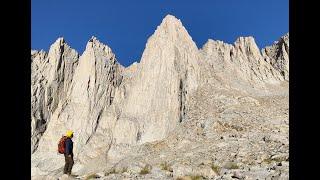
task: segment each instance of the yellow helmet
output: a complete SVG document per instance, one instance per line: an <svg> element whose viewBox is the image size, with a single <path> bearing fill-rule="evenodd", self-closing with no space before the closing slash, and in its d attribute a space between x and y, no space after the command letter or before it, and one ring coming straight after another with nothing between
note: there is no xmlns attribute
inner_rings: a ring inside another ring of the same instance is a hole
<svg viewBox="0 0 320 180"><path fill-rule="evenodd" d="M66 136L70 138L71 136L72 138L73 132L74 131L69 130L66 132Z"/></svg>

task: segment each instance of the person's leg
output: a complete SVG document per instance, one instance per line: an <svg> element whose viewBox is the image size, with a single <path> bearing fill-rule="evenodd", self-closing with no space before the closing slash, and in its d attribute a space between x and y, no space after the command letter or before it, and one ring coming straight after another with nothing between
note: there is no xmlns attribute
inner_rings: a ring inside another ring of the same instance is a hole
<svg viewBox="0 0 320 180"><path fill-rule="evenodd" d="M65 163L64 170L64 174L67 174L68 172L68 168L69 164L68 161L69 163L67 155L64 154L65 158Z"/></svg>
<svg viewBox="0 0 320 180"><path fill-rule="evenodd" d="M71 174L72 168L74 163L72 155L71 157L68 157L68 164L69 162L67 172L70 176Z"/></svg>

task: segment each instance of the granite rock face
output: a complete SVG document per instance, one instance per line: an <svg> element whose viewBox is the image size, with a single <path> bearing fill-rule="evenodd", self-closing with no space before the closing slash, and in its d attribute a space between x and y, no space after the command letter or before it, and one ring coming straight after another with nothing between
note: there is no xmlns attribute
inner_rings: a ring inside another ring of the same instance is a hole
<svg viewBox="0 0 320 180"><path fill-rule="evenodd" d="M255 94L267 94L271 93L271 89L268 86L278 85L285 80L285 77L280 73L279 68L276 67L275 63L271 63L277 60L270 61L266 61L257 46L253 38L254 37L239 37L234 44L235 45L228 44L218 40L216 41L209 39L207 43L200 50L204 60L208 65L206 66L211 66L213 75L218 80L224 85L238 90L243 91L249 92ZM267 57L269 59L273 59L268 57Z"/></svg>
<svg viewBox="0 0 320 180"><path fill-rule="evenodd" d="M262 52L266 59L266 61L270 63L273 67L279 71L286 81L289 81L289 33L287 33L277 41L271 46L269 46L263 49Z"/></svg>
<svg viewBox="0 0 320 180"><path fill-rule="evenodd" d="M109 47L93 36L88 42L85 50L81 56L74 50L69 47L63 38L59 38L50 48L49 52L31 50L31 95L32 117L31 121L32 133L32 179L62 177L63 156L57 154L57 143L68 128L74 131L74 145L75 163L73 172L86 179L93 172L102 179L156 179L191 178L195 176L222 179L234 176L241 177L261 177L278 176L284 178L288 176L288 94L289 72L289 34L284 35L280 40L260 51L252 37L239 37L233 45L210 39L199 50L180 20L171 15L167 15L149 38L140 61L134 63L128 67L124 67L118 63L116 56ZM284 165L278 166L279 161Z"/></svg>

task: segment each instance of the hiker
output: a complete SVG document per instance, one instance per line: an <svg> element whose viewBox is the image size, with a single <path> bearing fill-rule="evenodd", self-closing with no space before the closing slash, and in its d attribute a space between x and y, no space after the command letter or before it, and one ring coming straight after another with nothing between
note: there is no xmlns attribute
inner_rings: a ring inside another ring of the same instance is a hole
<svg viewBox="0 0 320 180"><path fill-rule="evenodd" d="M65 148L61 151L64 153L65 159L64 174L66 174L70 176L71 174L72 167L74 163L73 156L73 140L72 142L73 132L70 130L68 130L66 134L62 139L63 140L60 140L65 142L63 143Z"/></svg>

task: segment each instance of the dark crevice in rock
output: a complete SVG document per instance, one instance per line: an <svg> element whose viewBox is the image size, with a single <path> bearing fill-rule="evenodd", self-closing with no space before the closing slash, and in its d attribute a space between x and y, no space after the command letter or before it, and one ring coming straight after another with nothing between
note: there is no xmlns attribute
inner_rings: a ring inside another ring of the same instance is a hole
<svg viewBox="0 0 320 180"><path fill-rule="evenodd" d="M180 101L179 109L180 113L179 120L180 124L182 122L184 118L186 113L185 110L186 110L185 105L185 99L186 99L185 97L186 93L185 88L183 82L182 78L181 80L180 78L179 87L179 103Z"/></svg>

